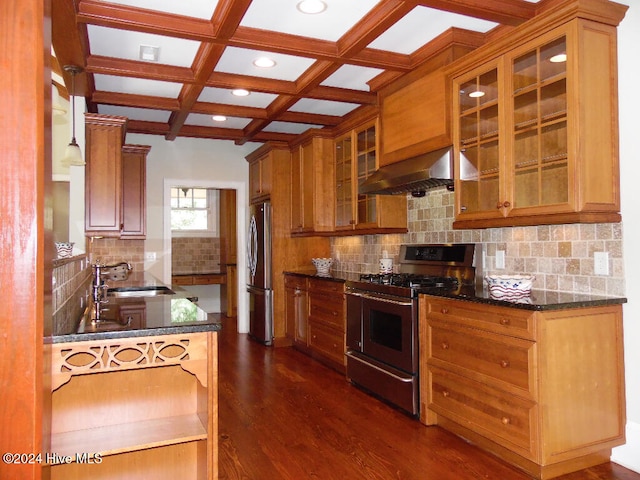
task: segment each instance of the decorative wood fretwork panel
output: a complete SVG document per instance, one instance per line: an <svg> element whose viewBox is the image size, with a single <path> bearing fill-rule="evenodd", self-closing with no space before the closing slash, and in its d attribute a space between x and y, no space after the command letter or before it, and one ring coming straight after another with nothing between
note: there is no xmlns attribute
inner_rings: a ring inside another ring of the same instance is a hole
<svg viewBox="0 0 640 480"><path fill-rule="evenodd" d="M121 370L126 370L173 365L178 365L197 377L202 386L207 387L207 343L206 332L186 335L169 335L146 337L133 337L120 339L102 340L68 343L54 344L52 350L52 391L67 383L73 375L80 375Z"/></svg>

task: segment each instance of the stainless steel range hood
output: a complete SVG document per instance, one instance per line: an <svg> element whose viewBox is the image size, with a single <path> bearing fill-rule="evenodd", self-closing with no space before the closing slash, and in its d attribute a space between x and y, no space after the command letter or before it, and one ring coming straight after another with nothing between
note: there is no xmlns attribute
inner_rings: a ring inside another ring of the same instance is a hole
<svg viewBox="0 0 640 480"><path fill-rule="evenodd" d="M382 167L366 179L358 188L358 194L398 194L410 192L419 194L428 189L445 185L453 185L453 156L451 146Z"/></svg>

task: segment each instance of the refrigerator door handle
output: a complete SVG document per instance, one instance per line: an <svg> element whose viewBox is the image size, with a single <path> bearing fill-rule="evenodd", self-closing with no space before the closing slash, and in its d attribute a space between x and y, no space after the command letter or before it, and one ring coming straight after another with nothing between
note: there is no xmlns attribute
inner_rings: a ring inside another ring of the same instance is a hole
<svg viewBox="0 0 640 480"><path fill-rule="evenodd" d="M257 232L257 228L255 216L252 216L249 227L249 236L247 248L249 268L253 284L253 277L255 277L257 266L258 245Z"/></svg>

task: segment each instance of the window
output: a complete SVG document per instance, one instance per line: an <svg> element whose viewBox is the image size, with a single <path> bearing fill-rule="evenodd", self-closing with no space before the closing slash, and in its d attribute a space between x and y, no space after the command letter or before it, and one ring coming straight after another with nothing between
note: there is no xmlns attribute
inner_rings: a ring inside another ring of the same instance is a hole
<svg viewBox="0 0 640 480"><path fill-rule="evenodd" d="M218 225L217 211L218 205L218 191L213 189L186 187L171 187L171 227L172 233L178 236L213 236L217 235Z"/></svg>

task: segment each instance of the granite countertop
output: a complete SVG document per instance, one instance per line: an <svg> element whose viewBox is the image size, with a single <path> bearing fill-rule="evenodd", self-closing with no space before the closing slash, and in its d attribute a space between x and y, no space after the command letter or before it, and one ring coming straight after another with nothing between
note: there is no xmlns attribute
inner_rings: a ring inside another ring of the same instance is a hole
<svg viewBox="0 0 640 480"><path fill-rule="evenodd" d="M161 295L146 297L108 297L108 303L103 303L100 322L91 322L95 315L95 308L91 299L80 318L74 322L54 321L54 327L51 339L52 343L60 343L135 337L217 331L221 329L220 321L209 317L207 313L187 298L188 294L180 288L172 288L175 294ZM123 278L105 278L106 283L113 288L166 286L154 277L144 272L132 272Z"/></svg>
<svg viewBox="0 0 640 480"><path fill-rule="evenodd" d="M429 289L419 292L423 294L461 300L490 305L510 307L519 309L540 311L568 309L590 307L622 304L628 302L625 297L611 297L586 293L577 293L543 290L533 290L529 297L515 300L493 299L485 285L471 286L464 285L455 290ZM306 269L304 270L286 271L285 274L320 278L341 282L358 281L360 274L350 273L330 272L329 276L323 275L318 275L314 269Z"/></svg>

